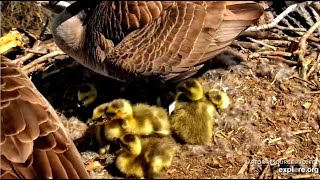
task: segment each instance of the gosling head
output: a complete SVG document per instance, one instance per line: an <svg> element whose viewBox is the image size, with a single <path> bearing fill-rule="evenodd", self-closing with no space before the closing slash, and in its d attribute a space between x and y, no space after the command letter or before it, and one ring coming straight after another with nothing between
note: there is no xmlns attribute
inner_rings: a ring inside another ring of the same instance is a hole
<svg viewBox="0 0 320 180"><path fill-rule="evenodd" d="M131 154L138 155L141 153L141 142L138 136L131 134L126 134L120 138L120 144L123 149L124 150L131 153Z"/></svg>
<svg viewBox="0 0 320 180"><path fill-rule="evenodd" d="M97 97L97 91L95 87L91 84L85 84L79 88L78 93L78 107L87 107L95 101Z"/></svg>
<svg viewBox="0 0 320 180"><path fill-rule="evenodd" d="M105 103L101 104L95 108L94 107L92 118L93 121L103 118L106 118L106 114L105 112L109 104L110 103Z"/></svg>
<svg viewBox="0 0 320 180"><path fill-rule="evenodd" d="M106 116L112 119L126 119L132 116L133 112L133 110L131 104L128 100L122 99L116 99L108 103L107 107L105 108L105 112Z"/></svg>
<svg viewBox="0 0 320 180"><path fill-rule="evenodd" d="M203 99L203 90L202 86L199 81L193 78L186 80L178 84L177 88L176 89L177 94L176 95L176 99L180 97L180 96L184 96L190 100L192 101L196 101L201 99L202 97Z"/></svg>
<svg viewBox="0 0 320 180"><path fill-rule="evenodd" d="M224 110L228 108L230 104L230 99L227 93L220 87L216 87L214 88L213 88L206 93L207 98L220 110Z"/></svg>

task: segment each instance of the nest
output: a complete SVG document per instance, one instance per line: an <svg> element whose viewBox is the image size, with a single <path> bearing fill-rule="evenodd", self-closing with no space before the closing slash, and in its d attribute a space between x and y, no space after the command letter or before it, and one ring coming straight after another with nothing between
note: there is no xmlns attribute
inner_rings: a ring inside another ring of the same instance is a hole
<svg viewBox="0 0 320 180"><path fill-rule="evenodd" d="M12 28L17 28L26 29L31 33L37 36L39 36L41 32L46 21L46 18L49 14L49 12L45 10L41 7L38 5L36 1L5 1L1 2L1 34L5 34L9 32Z"/></svg>

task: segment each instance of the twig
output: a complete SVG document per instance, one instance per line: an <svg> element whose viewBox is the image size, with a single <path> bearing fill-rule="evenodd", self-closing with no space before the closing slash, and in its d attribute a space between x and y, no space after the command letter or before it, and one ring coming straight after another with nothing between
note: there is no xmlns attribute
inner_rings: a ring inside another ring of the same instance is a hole
<svg viewBox="0 0 320 180"><path fill-rule="evenodd" d="M277 56L266 56L267 59L273 59L271 60L281 61L287 63L291 65L297 65L298 63L298 62L290 60L285 59L285 58Z"/></svg>
<svg viewBox="0 0 320 180"><path fill-rule="evenodd" d="M310 91L308 92L304 92L307 94L320 94L320 91Z"/></svg>
<svg viewBox="0 0 320 180"><path fill-rule="evenodd" d="M309 13L305 8L305 6L299 6L299 8L297 8L297 12L304 18L306 23L310 26L312 26L314 23ZM314 30L317 31L317 30L318 29Z"/></svg>
<svg viewBox="0 0 320 180"><path fill-rule="evenodd" d="M276 25L275 28L282 30L298 31L302 32L306 32L307 30L305 28L301 28L287 27Z"/></svg>
<svg viewBox="0 0 320 180"><path fill-rule="evenodd" d="M292 132L293 135L304 134L305 133L309 133L313 131L308 129L306 130L300 130Z"/></svg>
<svg viewBox="0 0 320 180"><path fill-rule="evenodd" d="M318 79L317 73L314 73L314 80L316 85L317 83L317 87L320 87L320 83Z"/></svg>
<svg viewBox="0 0 320 180"><path fill-rule="evenodd" d="M28 53L28 54L22 57L18 58L12 61L14 62L14 63L22 65L23 63L31 58L36 54L34 53ZM32 50L38 50L39 46L41 42L42 41L38 40L33 44Z"/></svg>
<svg viewBox="0 0 320 180"><path fill-rule="evenodd" d="M308 64L305 59L304 56L306 52L306 41L311 34L319 27L320 27L320 21L318 21L311 27L310 28L301 38L299 42L299 49L294 52L294 54L298 55L299 61L299 62L302 66L302 70L301 74L303 79L306 80L306 72Z"/></svg>
<svg viewBox="0 0 320 180"><path fill-rule="evenodd" d="M47 15L45 24L39 36L42 41L44 40L44 36L49 24L49 18Z"/></svg>
<svg viewBox="0 0 320 180"><path fill-rule="evenodd" d="M37 71L41 69L45 66L46 63L39 63L41 64L37 64L31 68L30 68L23 71L28 75L33 72Z"/></svg>
<svg viewBox="0 0 320 180"><path fill-rule="evenodd" d="M267 140L268 144L269 144L282 140L282 138L281 137L277 137L279 138L275 138L270 140L269 139Z"/></svg>
<svg viewBox="0 0 320 180"><path fill-rule="evenodd" d="M317 59L313 65L310 69L306 76L309 77L312 72L314 72L314 71L317 67L320 60L320 52L317 57Z"/></svg>
<svg viewBox="0 0 320 180"><path fill-rule="evenodd" d="M290 78L292 78L298 79L299 80L305 82L304 84L303 82L304 87L305 86L307 85L305 83L309 84L309 85L314 86L315 86L315 85L308 81L296 76L294 76Z"/></svg>
<svg viewBox="0 0 320 180"><path fill-rule="evenodd" d="M277 50L277 48L273 46L267 44L261 41L253 39L254 38L248 37L247 37L249 40L255 43L262 45L271 49L275 51Z"/></svg>
<svg viewBox="0 0 320 180"><path fill-rule="evenodd" d="M292 176L293 179L306 179L311 178L316 176L313 174L300 174L298 175Z"/></svg>
<svg viewBox="0 0 320 180"><path fill-rule="evenodd" d="M277 39L281 40L282 38L279 34L271 32L271 31L246 31L240 34L242 35L239 36L246 37L253 37L257 39Z"/></svg>
<svg viewBox="0 0 320 180"><path fill-rule="evenodd" d="M247 29L246 31L257 31L269 29L274 27L291 12L295 10L297 6L297 4L294 4L288 7L288 8L275 18L273 22L268 24L266 24L259 26L254 26Z"/></svg>
<svg viewBox="0 0 320 180"><path fill-rule="evenodd" d="M39 58L34 60L22 68L25 71L29 71L27 70L37 65L38 64L40 64L44 62L50 58L54 57L54 56L66 54L64 52L60 51L54 51Z"/></svg>
<svg viewBox="0 0 320 180"><path fill-rule="evenodd" d="M274 40L264 39L260 41L262 41L262 42L275 46L284 46L286 47L290 45L291 43L291 41L283 40Z"/></svg>
<svg viewBox="0 0 320 180"><path fill-rule="evenodd" d="M261 174L258 179L264 179L264 178L266 174L270 168L270 166L268 163L267 165Z"/></svg>
<svg viewBox="0 0 320 180"><path fill-rule="evenodd" d="M243 173L247 170L249 163L247 163L245 162L237 174L240 175L245 174Z"/></svg>
<svg viewBox="0 0 320 180"><path fill-rule="evenodd" d="M315 1L311 3L311 7L319 14L320 14L320 2L319 1Z"/></svg>
<svg viewBox="0 0 320 180"><path fill-rule="evenodd" d="M2 61L3 58L3 60L12 61L12 60L3 55L0 55Z"/></svg>
<svg viewBox="0 0 320 180"><path fill-rule="evenodd" d="M287 19L290 19L293 23L293 25L297 25L299 29L300 28L304 28L304 26L299 22L301 21L296 21L298 20L294 17L293 17L289 14L287 17ZM301 32L295 32L298 33L303 33ZM291 25L290 27L292 27ZM289 21L288 22L289 24Z"/></svg>
<svg viewBox="0 0 320 180"><path fill-rule="evenodd" d="M314 6L313 8L313 3L315 2L312 2L310 8L312 12L313 16L315 19L315 21L319 21L320 19L320 12L318 13L315 8Z"/></svg>
<svg viewBox="0 0 320 180"><path fill-rule="evenodd" d="M45 51L41 51L27 48L23 50L27 51L26 52L37 54L44 54L42 55L49 53Z"/></svg>
<svg viewBox="0 0 320 180"><path fill-rule="evenodd" d="M320 49L320 45L319 44L312 41L308 43L310 44L310 45L318 49L319 51Z"/></svg>
<svg viewBox="0 0 320 180"><path fill-rule="evenodd" d="M261 51L263 52L258 52L252 53L252 56L257 57L269 55L272 56L278 56L291 57L292 55L293 54L289 52L279 51Z"/></svg>
<svg viewBox="0 0 320 180"><path fill-rule="evenodd" d="M232 45L247 49L256 50L261 50L261 49L258 44L249 42L241 41L234 41L232 44Z"/></svg>
<svg viewBox="0 0 320 180"><path fill-rule="evenodd" d="M300 37L292 37L285 34L284 34L282 30L276 29L270 29L271 32L275 34L279 34L277 35L281 37L280 39L283 40L298 42L300 39ZM299 33L298 32L295 32L295 33ZM299 32L300 33L301 33L303 32Z"/></svg>

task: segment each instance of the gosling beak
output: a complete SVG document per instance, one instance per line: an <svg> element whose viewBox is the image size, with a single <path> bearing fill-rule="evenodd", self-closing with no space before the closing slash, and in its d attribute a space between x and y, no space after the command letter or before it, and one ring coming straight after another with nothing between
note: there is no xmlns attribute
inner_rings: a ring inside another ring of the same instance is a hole
<svg viewBox="0 0 320 180"><path fill-rule="evenodd" d="M85 106L86 105L82 102L78 102L77 105L78 108L84 108Z"/></svg>
<svg viewBox="0 0 320 180"><path fill-rule="evenodd" d="M92 118L88 120L88 123L91 119L91 125L101 125L108 121L112 120L113 119L108 116L104 114L103 115L97 118Z"/></svg>

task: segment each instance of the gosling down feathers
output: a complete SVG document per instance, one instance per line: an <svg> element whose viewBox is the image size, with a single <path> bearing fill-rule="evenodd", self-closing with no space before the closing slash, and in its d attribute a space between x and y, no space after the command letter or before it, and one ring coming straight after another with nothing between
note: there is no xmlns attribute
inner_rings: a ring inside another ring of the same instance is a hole
<svg viewBox="0 0 320 180"><path fill-rule="evenodd" d="M122 127L123 121L122 119L113 119L111 120L106 116L105 111L109 104L110 103L105 103L96 107L93 111L92 120L93 124L92 129L94 131L94 135L100 146L100 154L104 154L105 152L109 152L110 154L110 149L111 143L118 139L125 134L125 129Z"/></svg>
<svg viewBox="0 0 320 180"><path fill-rule="evenodd" d="M86 84L81 85L79 89L78 90L77 95L79 104L78 102L78 106L80 107L87 107L89 106L96 100L97 96L97 89L93 86L95 85L88 83L84 83Z"/></svg>
<svg viewBox="0 0 320 180"><path fill-rule="evenodd" d="M213 129L214 125L214 121L217 116L217 112L214 105L205 97L202 86L197 80L192 78L184 81L180 82L177 87L177 91L175 103L175 107L171 115L170 121L172 130L178 138L186 143L191 144L208 144L212 143Z"/></svg>
<svg viewBox="0 0 320 180"><path fill-rule="evenodd" d="M257 22L259 18L263 13L263 7L255 1L89 1L77 1L69 6L55 18L52 28L53 37L59 48L83 65L103 75L119 80L128 82L137 81L178 82L195 74L205 63L226 48L236 38L251 25Z"/></svg>
<svg viewBox="0 0 320 180"><path fill-rule="evenodd" d="M0 145L1 161L0 165L1 169L1 178L22 178L24 179L43 178L47 179L52 178L62 179L71 178L89 178L79 153L71 139L68 136L57 114L47 100L43 97L30 80L16 65L9 61L1 60L1 134Z"/></svg>
<svg viewBox="0 0 320 180"><path fill-rule="evenodd" d="M170 123L168 118L168 114L166 110L160 107L155 106L151 106L147 104L140 103L133 105L127 100L123 99L116 99L112 101L99 106L94 110L94 114L93 119L97 119L97 118L105 116L112 121L121 119L122 121L121 126L126 132L131 133L135 135L149 135L156 134L162 136L166 136L171 134L170 129Z"/></svg>
<svg viewBox="0 0 320 180"><path fill-rule="evenodd" d="M159 178L165 178L166 174L165 170L171 166L172 160L178 148L174 140L170 137L161 137L163 138L155 137L146 137L142 138L138 136L130 134L126 134L120 138L120 142L122 147L117 157L115 162L118 169L127 176L129 177L146 178L150 179Z"/></svg>

